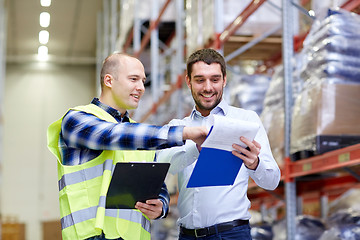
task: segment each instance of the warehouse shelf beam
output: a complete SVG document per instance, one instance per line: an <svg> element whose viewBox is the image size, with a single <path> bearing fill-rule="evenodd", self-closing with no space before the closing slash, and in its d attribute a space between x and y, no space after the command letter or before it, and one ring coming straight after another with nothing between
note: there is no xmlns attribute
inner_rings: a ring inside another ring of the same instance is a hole
<svg viewBox="0 0 360 240"><path fill-rule="evenodd" d="M236 18L232 23L228 25L222 33L217 36L214 42L215 47L219 50L219 46L222 46L229 38L231 36L239 29L254 12L267 0L252 0L247 6Z"/></svg>
<svg viewBox="0 0 360 240"><path fill-rule="evenodd" d="M111 5L111 9L110 26L110 52L112 52L116 51L116 43L118 32L118 19L119 15L117 10L118 8L118 0L111 0L110 7Z"/></svg>
<svg viewBox="0 0 360 240"><path fill-rule="evenodd" d="M123 46L123 52L127 52L125 51L130 47L132 40L133 42L134 32L135 31L134 28L133 26L130 30L125 42Z"/></svg>
<svg viewBox="0 0 360 240"><path fill-rule="evenodd" d="M102 36L102 26L103 28L102 21L103 18L102 15L104 13L100 12L97 15L97 20L96 39L96 74L95 79L98 79L98 75L99 77L100 75L102 64L103 59L102 52L103 39ZM96 92L97 92L99 96L101 91L100 81L96 81Z"/></svg>
<svg viewBox="0 0 360 240"><path fill-rule="evenodd" d="M344 167L343 169L355 178L356 178L359 183L360 181L360 175L354 171L350 168L348 167Z"/></svg>
<svg viewBox="0 0 360 240"><path fill-rule="evenodd" d="M311 180L311 184L309 184L309 181L303 181L299 180L297 183L297 191L298 195L302 195L306 193L314 192L319 193L320 188L322 192L330 194L332 191L343 190L347 189L343 186L349 186L347 187L353 186L359 183L355 177L350 175L346 175L344 176L340 176L330 177L322 179L316 180Z"/></svg>
<svg viewBox="0 0 360 240"><path fill-rule="evenodd" d="M172 0L167 0L162 7L158 16L156 19L150 21L150 26L148 30L142 39L140 49L136 52L134 54L135 57L139 57L141 53L149 42L151 37L151 32L158 27L160 20L166 9L171 1Z"/></svg>
<svg viewBox="0 0 360 240"><path fill-rule="evenodd" d="M283 56L284 88L285 103L284 108L285 115L284 126L284 155L287 159L285 163L290 163L290 143L291 121L292 93L292 84L293 80L292 69L292 61L294 53L293 48L294 43L293 42L294 31L293 18L295 17L295 13L294 9L291 4L289 0L282 0L282 12L283 34L283 41L282 48ZM296 180L288 177L285 180L285 188L286 210L286 230L287 240L294 240L296 233L296 225L295 221L297 212L296 205L297 198L296 191ZM286 170L285 174L288 174L289 167L285 166Z"/></svg>
<svg viewBox="0 0 360 240"><path fill-rule="evenodd" d="M141 3L140 2L139 0L135 0L134 3L133 10L133 25L131 28L132 33L131 36L132 41L133 45L132 50L133 48L133 53L139 51L141 44L141 36L142 30L141 26L143 21L139 18L140 12L135 9L137 9L139 8Z"/></svg>
<svg viewBox="0 0 360 240"><path fill-rule="evenodd" d="M346 1L346 2L342 4L341 8L346 9L344 10L352 11L360 7L360 0L350 0Z"/></svg>
<svg viewBox="0 0 360 240"><path fill-rule="evenodd" d="M269 0L267 0L266 3L273 7L275 9L279 11L280 14L282 10L282 8L271 1Z"/></svg>
<svg viewBox="0 0 360 240"><path fill-rule="evenodd" d="M171 80L174 85L175 89L177 90L181 89L183 81L185 74L184 75L185 69L184 58L185 42L184 37L185 39L184 28L184 0L176 0L175 3L176 14L176 18L175 27L176 25L175 33L177 45L176 53L174 58L174 62L176 66ZM180 118L184 116L184 112L183 107L178 107L176 113L176 118ZM177 100L178 103L183 103L182 91L178 91ZM172 101L175 102L177 101Z"/></svg>
<svg viewBox="0 0 360 240"><path fill-rule="evenodd" d="M160 50L163 51L167 51L165 50L169 49L168 45L160 40L161 39L158 39L159 45ZM140 26L140 31L145 34L146 34L148 30L149 29L144 26Z"/></svg>
<svg viewBox="0 0 360 240"><path fill-rule="evenodd" d="M290 178L294 178L307 175L341 168L346 167L352 166L360 164L360 144L356 144L351 146L329 152L316 156L310 158L292 162L288 163L289 171L287 174Z"/></svg>
<svg viewBox="0 0 360 240"><path fill-rule="evenodd" d="M291 1L292 5L298 9L299 11L312 20L315 20L315 16L312 15L308 12L310 11L308 11L300 5L293 1Z"/></svg>
<svg viewBox="0 0 360 240"><path fill-rule="evenodd" d="M145 122L152 114L156 113L158 107L162 104L166 102L170 97L177 89L181 88L182 82L182 78L180 74L176 83L170 85L170 89L164 93L164 95L155 103L153 105L150 111L149 111L141 118L140 122Z"/></svg>
<svg viewBox="0 0 360 240"><path fill-rule="evenodd" d="M109 0L103 0L103 15L102 13L103 20L102 25L103 23L103 35L102 46L103 49L102 54L102 59L104 59L108 56L110 52L110 47L109 49L110 43L110 36L109 25L110 23L108 15L109 17L110 15L110 4Z"/></svg>
<svg viewBox="0 0 360 240"><path fill-rule="evenodd" d="M155 0L151 6L151 14L150 29L146 32L150 33L151 42L150 46L151 58L151 88L152 98L154 102L157 102L161 93L160 87L160 83L161 79L159 68L160 68L159 45L159 33L158 26L162 13L165 11L164 8L162 12L159 16L159 0ZM140 52L144 49L149 40L146 39L147 33L141 42L140 50L135 53L135 56L139 57ZM144 42L143 40L145 40L145 44Z"/></svg>
<svg viewBox="0 0 360 240"><path fill-rule="evenodd" d="M282 27L283 26L280 25L276 26L271 29L263 34L262 36L258 37L244 45L226 56L225 59L226 62L228 62L239 55L246 51L260 42L267 38L271 35L275 33L281 29Z"/></svg>

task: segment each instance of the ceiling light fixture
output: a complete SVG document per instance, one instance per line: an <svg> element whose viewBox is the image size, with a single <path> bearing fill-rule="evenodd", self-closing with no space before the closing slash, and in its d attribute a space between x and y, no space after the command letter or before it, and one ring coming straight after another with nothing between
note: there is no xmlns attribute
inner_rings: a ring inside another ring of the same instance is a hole
<svg viewBox="0 0 360 240"><path fill-rule="evenodd" d="M48 27L50 24L50 14L47 12L42 12L40 15L40 26L43 27Z"/></svg>
<svg viewBox="0 0 360 240"><path fill-rule="evenodd" d="M40 46L38 49L38 58L40 61L44 61L48 60L48 50L47 46Z"/></svg>
<svg viewBox="0 0 360 240"><path fill-rule="evenodd" d="M39 42L42 44L47 44L49 40L49 32L46 30L41 30L39 33Z"/></svg>
<svg viewBox="0 0 360 240"><path fill-rule="evenodd" d="M45 7L49 7L51 4L51 0L40 0L41 6Z"/></svg>

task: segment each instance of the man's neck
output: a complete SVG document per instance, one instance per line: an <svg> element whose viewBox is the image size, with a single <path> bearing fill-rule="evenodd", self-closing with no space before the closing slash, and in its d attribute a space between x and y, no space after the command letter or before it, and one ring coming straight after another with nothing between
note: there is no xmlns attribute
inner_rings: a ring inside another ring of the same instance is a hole
<svg viewBox="0 0 360 240"><path fill-rule="evenodd" d="M121 109L114 103L106 97L103 95L102 95L99 97L99 101L104 104L107 105L116 110L119 112L120 112L121 116L121 118L122 116L123 118L127 111L126 109Z"/></svg>

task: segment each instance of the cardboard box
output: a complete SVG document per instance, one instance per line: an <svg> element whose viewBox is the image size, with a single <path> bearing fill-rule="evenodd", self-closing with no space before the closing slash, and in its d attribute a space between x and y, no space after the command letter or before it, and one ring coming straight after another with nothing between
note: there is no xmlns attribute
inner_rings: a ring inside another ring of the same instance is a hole
<svg viewBox="0 0 360 240"><path fill-rule="evenodd" d="M61 230L61 225L59 220L55 220L53 221L47 221L42 223L43 233L43 239L46 240L60 240L62 239Z"/></svg>
<svg viewBox="0 0 360 240"><path fill-rule="evenodd" d="M3 223L1 227L1 239L4 240L25 240L25 224L21 223Z"/></svg>
<svg viewBox="0 0 360 240"><path fill-rule="evenodd" d="M360 136L360 126L359 122L360 116L360 84L331 84L324 82L307 86L298 96L295 102L293 110L291 132L291 146L290 153L294 153L308 150L317 152L316 137L321 135L342 136L340 135Z"/></svg>

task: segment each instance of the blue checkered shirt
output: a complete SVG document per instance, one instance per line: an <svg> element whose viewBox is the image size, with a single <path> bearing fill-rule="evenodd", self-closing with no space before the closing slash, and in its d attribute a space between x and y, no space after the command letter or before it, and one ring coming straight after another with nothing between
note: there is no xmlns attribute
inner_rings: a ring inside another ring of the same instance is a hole
<svg viewBox="0 0 360 240"><path fill-rule="evenodd" d="M114 123L105 121L91 114L84 112L71 110L63 117L59 142L61 158L64 165L78 165L89 161L100 155L103 150L153 150L166 148L176 146L180 146L184 144L182 137L183 127L163 126L164 127L135 123L129 123L128 112L121 118L121 113L115 109L102 103L95 97L91 103L96 105L112 115L119 123ZM169 196L165 183L159 197L163 202L163 216L167 215L169 204Z"/></svg>

